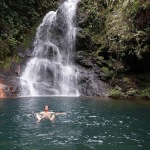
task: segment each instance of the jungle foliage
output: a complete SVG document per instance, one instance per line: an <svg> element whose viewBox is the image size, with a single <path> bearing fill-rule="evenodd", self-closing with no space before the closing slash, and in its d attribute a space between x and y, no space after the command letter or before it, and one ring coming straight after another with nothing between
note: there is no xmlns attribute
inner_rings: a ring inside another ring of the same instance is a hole
<svg viewBox="0 0 150 150"><path fill-rule="evenodd" d="M140 95L142 89L142 97L148 95L149 91L146 86L140 87L139 77L135 76L135 72L137 73L146 72L150 71L150 66L148 62L150 58L150 0L82 0L79 6L81 12L80 17L79 27L81 27L78 37L80 41L83 40L82 45L78 49L89 55L94 59L97 64L101 69L100 79L110 83L110 85L112 88L110 95L116 97L127 96L131 97L134 95ZM132 74L133 72L134 75L129 83L125 83L122 79L124 77L128 74ZM149 80L146 79L142 82L149 83ZM134 82L132 79L137 78Z"/></svg>
<svg viewBox="0 0 150 150"><path fill-rule="evenodd" d="M150 52L150 1L148 0L82 0L80 5L82 6L81 12L81 16L84 20L79 25L84 29L80 32L80 36L87 36L87 35L91 37L92 50L88 48L84 51L93 52L93 50L98 51L93 53L96 55L103 51L107 51L114 56L118 61L125 62L130 56L135 55L138 59L142 59L142 54L146 52ZM84 13L84 18L83 16Z"/></svg>
<svg viewBox="0 0 150 150"><path fill-rule="evenodd" d="M1 17L0 24L0 62L2 63L4 59L8 56L10 56L14 55L16 47L23 41L26 35L29 31L31 27L35 24L37 20L43 16L46 12L55 8L56 4L56 0L50 0L52 1L46 0L1 0L0 3L0 19Z"/></svg>

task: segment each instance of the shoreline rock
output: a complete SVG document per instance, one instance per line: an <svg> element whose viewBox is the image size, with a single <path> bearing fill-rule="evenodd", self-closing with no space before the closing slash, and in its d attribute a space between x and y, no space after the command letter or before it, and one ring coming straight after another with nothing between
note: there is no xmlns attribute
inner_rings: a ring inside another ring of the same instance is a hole
<svg viewBox="0 0 150 150"><path fill-rule="evenodd" d="M3 86L4 85L0 84L0 98L6 98L6 96L3 90Z"/></svg>

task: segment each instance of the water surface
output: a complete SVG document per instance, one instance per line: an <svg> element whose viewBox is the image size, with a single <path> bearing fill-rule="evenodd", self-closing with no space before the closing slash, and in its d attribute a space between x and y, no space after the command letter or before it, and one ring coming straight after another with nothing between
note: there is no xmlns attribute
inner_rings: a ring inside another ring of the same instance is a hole
<svg viewBox="0 0 150 150"><path fill-rule="evenodd" d="M0 150L110 150L108 149L115 150L150 150L150 105L143 105L127 101L104 100L80 98L75 98L67 97L69 98L57 97L37 97L35 98L16 98L10 99L0 100ZM44 120L38 123L35 118L34 113L42 111L44 104L49 104L51 110L57 112L67 112L67 116L57 116L54 122L50 122L49 120Z"/></svg>

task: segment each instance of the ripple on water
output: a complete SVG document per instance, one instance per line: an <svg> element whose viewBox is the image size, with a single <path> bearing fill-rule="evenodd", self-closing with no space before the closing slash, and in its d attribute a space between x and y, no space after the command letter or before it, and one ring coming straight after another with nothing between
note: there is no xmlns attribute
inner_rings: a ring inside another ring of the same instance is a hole
<svg viewBox="0 0 150 150"><path fill-rule="evenodd" d="M91 143L95 144L95 143L99 145L100 145L104 142L102 140L90 139L88 139L87 143Z"/></svg>
<svg viewBox="0 0 150 150"><path fill-rule="evenodd" d="M110 149L115 150L117 149L126 150L130 149L135 150L150 150L149 140L150 142L150 129L148 125L150 124L150 120L145 114L150 114L149 108L142 107L142 109L140 105L140 112L137 111L137 107L135 106L132 108L125 105L126 109L123 109L118 105L113 104L112 108L111 102L99 101L91 101L81 102L73 100L59 99L52 99L46 98L41 100L37 98L38 99L33 100L33 106L30 100L30 107L28 107L29 100L22 100L18 101L18 109L10 109L15 104L10 101L8 106L9 109L5 111L1 109L0 119L0 150L7 149L5 148L1 148L1 145L5 147L9 145L11 148L16 147L16 149L24 149L28 150L35 149L44 150L48 149L57 150L93 150ZM38 123L37 123L33 112L38 112L42 107L46 103L50 104L54 111L64 111L68 112L66 116L57 116L53 123L47 120L44 120ZM2 102L7 103L7 100ZM119 109L114 108L119 106ZM65 107L64 103L68 105ZM82 106L80 109L80 104ZM1 144L6 143L8 144Z"/></svg>

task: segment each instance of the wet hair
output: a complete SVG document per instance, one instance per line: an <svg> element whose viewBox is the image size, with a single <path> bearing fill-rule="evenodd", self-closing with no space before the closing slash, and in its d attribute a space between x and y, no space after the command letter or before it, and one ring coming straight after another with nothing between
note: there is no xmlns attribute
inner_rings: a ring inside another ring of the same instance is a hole
<svg viewBox="0 0 150 150"><path fill-rule="evenodd" d="M45 109L46 105L49 109L49 106L47 104L44 106Z"/></svg>

